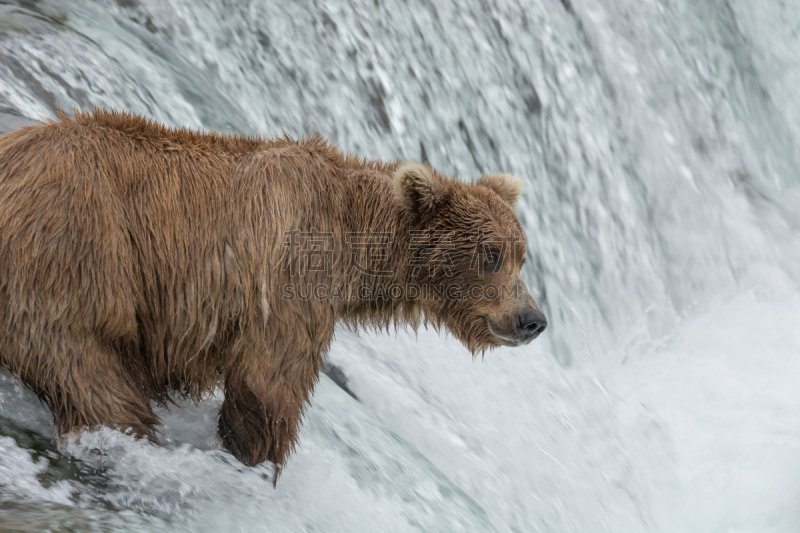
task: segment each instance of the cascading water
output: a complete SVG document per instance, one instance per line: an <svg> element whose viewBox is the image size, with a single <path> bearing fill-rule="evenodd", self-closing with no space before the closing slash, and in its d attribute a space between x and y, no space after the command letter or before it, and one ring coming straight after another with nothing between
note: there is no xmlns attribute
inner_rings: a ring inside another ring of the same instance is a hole
<svg viewBox="0 0 800 533"><path fill-rule="evenodd" d="M141 113L168 124L245 133L321 133L349 151L373 157L425 160L442 172L473 180L484 172L513 172L528 182L518 213L527 233L529 253L526 281L552 324L542 339L524 348L496 351L476 363L456 341L427 331L384 335L339 332L330 355L337 383L345 381L351 396L323 375L301 433L301 446L273 491L268 467L244 468L220 449L213 436L220 397L165 413L161 449L105 429L58 447L47 411L12 376L0 373L0 528L100 530L429 531L792 531L800 527L796 478L800 471L800 396L792 393L799 374L797 317L800 310L800 195L796 141L800 133L800 60L796 55L798 12L786 5L718 0L549 0L481 2L159 2L152 0L72 2L0 1L0 132L52 114L55 109L102 105Z"/></svg>

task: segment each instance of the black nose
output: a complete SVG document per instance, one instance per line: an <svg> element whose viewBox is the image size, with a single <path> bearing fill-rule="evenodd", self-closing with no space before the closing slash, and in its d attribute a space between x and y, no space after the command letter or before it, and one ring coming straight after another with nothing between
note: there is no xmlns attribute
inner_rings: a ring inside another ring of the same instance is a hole
<svg viewBox="0 0 800 533"><path fill-rule="evenodd" d="M517 318L517 332L525 339L535 338L544 331L547 325L546 317L540 312L531 308L521 313Z"/></svg>

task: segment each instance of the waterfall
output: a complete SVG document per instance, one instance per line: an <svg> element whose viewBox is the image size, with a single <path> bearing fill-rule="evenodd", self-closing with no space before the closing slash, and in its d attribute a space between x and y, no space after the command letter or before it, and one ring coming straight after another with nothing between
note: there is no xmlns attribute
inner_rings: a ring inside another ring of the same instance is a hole
<svg viewBox="0 0 800 533"><path fill-rule="evenodd" d="M0 3L0 132L54 115L55 110L104 106L133 111L174 126L263 135L321 133L346 150L363 156L427 161L440 172L470 181L490 171L523 176L527 187L517 210L528 240L528 262L522 275L551 323L542 339L525 348L497 350L475 364L455 339L428 331L385 335L338 332L329 361L355 398L323 376L302 432L300 449L274 492L261 468L245 469L223 453L213 437L220 396L164 414L164 448L156 448L104 429L57 448L48 413L12 376L0 374L0 524L4 509L85 529L244 529L426 531L671 531L761 527L766 519L778 530L791 530L800 519L783 500L729 515L728 502L704 499L689 466L710 473L701 484L710 491L727 486L716 479L736 466L765 481L770 473L747 463L747 443L733 453L718 438L732 433L762 444L779 435L787 461L800 442L800 430L785 424L798 402L787 392L800 365L790 362L800 341L792 318L800 308L800 162L796 146L800 116L798 11L782 4L727 0L544 0L361 2L181 1L134 0L65 2L20 0ZM745 500L751 494L735 483L724 494ZM731 400L753 396L752 412ZM717 431L715 422L742 416ZM718 451L724 467L711 466ZM797 459L787 470L800 472Z"/></svg>

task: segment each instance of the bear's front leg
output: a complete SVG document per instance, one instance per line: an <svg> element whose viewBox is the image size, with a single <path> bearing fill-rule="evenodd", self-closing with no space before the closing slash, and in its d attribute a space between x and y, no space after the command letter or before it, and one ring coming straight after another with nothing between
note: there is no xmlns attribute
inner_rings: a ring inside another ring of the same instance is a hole
<svg viewBox="0 0 800 533"><path fill-rule="evenodd" d="M276 482L281 468L297 443L297 434L303 411L319 375L319 355L310 354L300 357L289 355L278 358L253 353L253 359L228 371L225 377L225 397L219 417L219 435L225 447L244 465L254 466L266 460L276 464Z"/></svg>

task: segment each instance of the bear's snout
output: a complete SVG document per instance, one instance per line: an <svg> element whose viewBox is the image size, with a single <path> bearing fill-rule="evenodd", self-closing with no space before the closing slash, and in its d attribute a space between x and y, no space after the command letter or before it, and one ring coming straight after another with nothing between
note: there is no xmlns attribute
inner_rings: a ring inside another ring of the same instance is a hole
<svg viewBox="0 0 800 533"><path fill-rule="evenodd" d="M517 316L516 323L517 332L524 341L532 340L539 336L545 329L547 325L547 320L542 312L531 307L523 311Z"/></svg>

